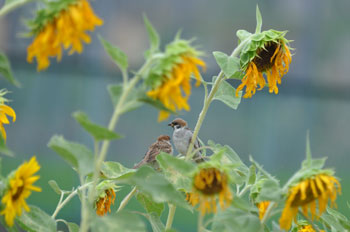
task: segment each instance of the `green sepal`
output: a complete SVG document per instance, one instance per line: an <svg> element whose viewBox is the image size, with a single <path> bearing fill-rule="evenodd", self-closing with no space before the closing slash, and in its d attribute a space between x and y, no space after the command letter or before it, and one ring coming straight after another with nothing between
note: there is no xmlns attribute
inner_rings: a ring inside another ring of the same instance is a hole
<svg viewBox="0 0 350 232"><path fill-rule="evenodd" d="M259 33L261 32L262 24L262 17L257 3L256 10L256 28L255 33Z"/></svg>
<svg viewBox="0 0 350 232"><path fill-rule="evenodd" d="M22 228L26 231L33 232L43 231L48 232L56 232L56 224L55 220L51 218L48 214L39 208L35 206L31 205L32 206L29 206L30 210L29 212L23 211L22 215L17 217L16 220L20 226Z"/></svg>
<svg viewBox="0 0 350 232"><path fill-rule="evenodd" d="M2 76L8 81L12 84L18 87L20 87L20 83L16 80L13 74L11 67L10 62L7 57L4 53L0 52L0 75Z"/></svg>
<svg viewBox="0 0 350 232"><path fill-rule="evenodd" d="M153 26L148 19L146 15L143 15L144 22L148 35L150 43L150 53L154 53L154 52L158 51L160 43L160 39L159 35Z"/></svg>
<svg viewBox="0 0 350 232"><path fill-rule="evenodd" d="M123 51L106 40L101 36L99 34L99 39L104 48L104 49L107 53L121 70L123 71L121 72L126 72L128 68L128 58L127 56Z"/></svg>
<svg viewBox="0 0 350 232"><path fill-rule="evenodd" d="M93 154L88 148L81 144L70 142L64 139L63 136L54 135L49 141L48 146L64 159L67 163L71 165L74 170L78 172L79 175L84 176L92 172L94 168Z"/></svg>
<svg viewBox="0 0 350 232"><path fill-rule="evenodd" d="M108 129L96 124L91 122L88 117L86 113L79 111L77 111L72 114L73 116L82 127L89 133L93 136L96 141L104 140L108 140L119 139L124 137Z"/></svg>

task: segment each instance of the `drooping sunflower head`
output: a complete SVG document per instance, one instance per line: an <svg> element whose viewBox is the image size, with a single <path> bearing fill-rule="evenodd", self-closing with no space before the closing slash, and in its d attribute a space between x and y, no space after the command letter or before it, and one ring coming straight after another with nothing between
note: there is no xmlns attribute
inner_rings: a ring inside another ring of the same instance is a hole
<svg viewBox="0 0 350 232"><path fill-rule="evenodd" d="M277 94L278 90L277 84L281 84L281 79L288 71L292 59L290 54L289 41L284 38L286 32L281 32L273 30L270 30L252 35L245 31L239 31L237 34L241 41L247 39L249 40L244 47L240 55L240 61L241 67L245 74L242 79L242 83L238 86L236 94L238 97L238 91L242 91L244 87L246 87L245 91L244 98L249 98L253 96L259 86L259 90L263 89L267 83L269 88L269 92ZM265 81L264 75L267 77Z"/></svg>
<svg viewBox="0 0 350 232"><path fill-rule="evenodd" d="M325 210L329 200L331 201L331 206L335 206L335 202L337 195L337 191L340 195L341 187L339 181L333 176L326 172L324 173L320 173L301 180L296 184L294 186L290 187L285 205L280 220L279 220L281 228L287 230L290 228L293 219L295 219L300 207L305 217L310 217L310 213L312 219L320 217Z"/></svg>
<svg viewBox="0 0 350 232"><path fill-rule="evenodd" d="M153 66L146 80L146 84L151 88L146 94L153 99L160 101L165 107L172 111L182 110L183 109L188 111L190 108L188 101L191 91L191 75L194 75L196 82L196 86L200 86L201 80L198 65L205 69L205 64L202 60L198 58L201 53L191 46L189 41L177 39L167 46L166 49L162 57L158 60L157 64ZM169 111L161 110L158 119L160 121L167 119L170 115Z"/></svg>
<svg viewBox="0 0 350 232"><path fill-rule="evenodd" d="M103 24L103 21L95 15L88 1L86 0L67 0L63 1L48 1L46 8L38 11L35 19L29 22L30 32L35 38L31 45L27 49L27 62L32 63L35 56L38 64L37 69L38 71L46 69L50 64L49 58L56 56L58 61L60 61L62 56L62 48L66 50L70 49L69 54L73 54L75 52L81 53L83 49L82 42L89 43L91 42L91 37L85 32L94 30L95 26L99 26Z"/></svg>
<svg viewBox="0 0 350 232"><path fill-rule="evenodd" d="M111 189L107 189L101 194L100 194L95 203L96 207L96 214L100 216L102 216L106 214L107 212L111 212L110 208L112 204L114 204L115 199L116 195L112 187Z"/></svg>
<svg viewBox="0 0 350 232"><path fill-rule="evenodd" d="M15 217L21 215L23 209L27 211L31 211L25 200L25 199L29 197L32 191L36 191L40 192L42 189L32 184L40 178L38 175L34 175L40 168L35 156L30 159L30 162L24 162L15 172L11 174L8 180L9 181L8 188L5 193L1 201L6 207L0 212L1 215L5 215L5 221L8 226L13 226Z"/></svg>
<svg viewBox="0 0 350 232"><path fill-rule="evenodd" d="M9 124L10 122L7 117L7 115L11 117L12 117L12 121L15 122L16 120L16 114L14 110L9 106L8 107L5 103L9 101L3 96L8 93L8 91L4 89L1 90L0 89L0 131L3 138L6 142L7 135L5 130L3 124Z"/></svg>
<svg viewBox="0 0 350 232"><path fill-rule="evenodd" d="M222 210L228 207L232 201L233 197L231 192L228 186L228 176L225 172L218 169L214 167L209 168L203 168L198 171L195 175L193 179L193 190L191 193L187 193L187 201L193 206L199 204L199 209L202 214L209 213L211 212L216 213L217 209L217 199L219 200L219 204Z"/></svg>

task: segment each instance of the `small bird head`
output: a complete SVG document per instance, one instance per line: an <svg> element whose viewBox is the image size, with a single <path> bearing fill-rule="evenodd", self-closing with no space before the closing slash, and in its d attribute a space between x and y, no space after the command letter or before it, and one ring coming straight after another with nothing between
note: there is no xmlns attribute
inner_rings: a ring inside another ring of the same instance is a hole
<svg viewBox="0 0 350 232"><path fill-rule="evenodd" d="M170 141L170 136L166 135L160 135L157 139L157 141Z"/></svg>
<svg viewBox="0 0 350 232"><path fill-rule="evenodd" d="M177 118L175 119L170 123L167 125L170 126L174 129L177 129L182 128L187 126L187 122L180 118Z"/></svg>

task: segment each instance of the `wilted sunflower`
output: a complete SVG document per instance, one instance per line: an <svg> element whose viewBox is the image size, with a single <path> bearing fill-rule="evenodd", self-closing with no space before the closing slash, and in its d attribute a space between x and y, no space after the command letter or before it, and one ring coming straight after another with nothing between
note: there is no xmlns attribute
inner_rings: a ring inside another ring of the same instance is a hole
<svg viewBox="0 0 350 232"><path fill-rule="evenodd" d="M38 64L37 69L39 71L47 68L50 64L49 57L57 57L57 61L60 61L62 56L62 45L65 50L70 49L69 54L73 54L75 52L81 53L83 49L82 40L86 43L91 43L91 38L85 31L93 31L95 27L103 24L103 21L95 15L88 1L86 0L69 0L60 2L54 1L49 2L47 8L38 12L37 16L30 24L32 28L31 33L36 36L32 44L27 49L28 54L26 59L29 63L33 62L35 56Z"/></svg>
<svg viewBox="0 0 350 232"><path fill-rule="evenodd" d="M10 123L7 117L7 115L11 116L12 117L12 121L15 122L16 120L16 114L14 110L9 106L5 105L5 102L8 100L3 97L7 92L7 91L3 89L4 90L0 90L0 131L5 141L7 137L3 124L8 124Z"/></svg>
<svg viewBox="0 0 350 232"><path fill-rule="evenodd" d="M193 193L187 193L186 199L193 207L199 203L199 210L203 215L206 213L216 213L217 209L216 205L217 203L217 197L219 200L220 208L224 209L228 207L232 201L233 197L229 189L228 184L228 178L227 174L215 168L203 168L196 174L194 178L193 189Z"/></svg>
<svg viewBox="0 0 350 232"><path fill-rule="evenodd" d="M323 212L325 211L328 200L331 200L331 206L333 206L337 196L337 190L340 194L341 187L340 184L336 178L327 174L318 174L314 176L304 180L289 189L288 197L279 222L281 228L287 230L290 228L292 221L296 216L298 212L300 206L305 217L309 217L309 208L311 215L312 219L320 217ZM318 200L318 213L316 210L316 200Z"/></svg>
<svg viewBox="0 0 350 232"><path fill-rule="evenodd" d="M316 230L310 225L302 225L304 226L300 226L298 229L298 232L316 232ZM324 230L319 230L319 232L324 232Z"/></svg>
<svg viewBox="0 0 350 232"><path fill-rule="evenodd" d="M165 53L162 59L160 59L157 65L153 67L146 82L151 86L151 90L147 92L147 95L152 98L159 101L167 108L173 111L185 109L187 111L191 109L187 102L191 92L191 75L193 74L196 79L196 84L197 88L201 84L201 79L198 66L205 68L205 63L200 59L198 57L200 53L190 46L189 42L184 40L176 40L167 46ZM167 119L170 114L168 111L161 110L158 119L160 121Z"/></svg>
<svg viewBox="0 0 350 232"><path fill-rule="evenodd" d="M113 189L111 187L110 189L106 189L99 197L96 202L96 214L100 216L102 216L106 214L107 212L111 212L110 208L112 203L113 205L115 200L116 195Z"/></svg>
<svg viewBox="0 0 350 232"><path fill-rule="evenodd" d="M263 89L266 84L263 74L265 73L270 93L274 92L276 95L278 92L277 84L281 84L281 79L288 71L292 59L288 45L288 40L284 39L285 32L281 32L270 30L255 35L251 38L251 42L247 44L241 53L241 66L245 73L244 77L242 79L242 83L237 87L236 95L238 98L238 93L246 86L244 98L249 98L254 95L259 84L259 90Z"/></svg>
<svg viewBox="0 0 350 232"><path fill-rule="evenodd" d="M262 220L265 214L267 209L270 204L270 201L261 201L263 202L259 202L257 205L257 206L259 210L259 216L260 220Z"/></svg>
<svg viewBox="0 0 350 232"><path fill-rule="evenodd" d="M7 190L1 201L5 206L4 210L0 212L1 215L5 215L5 221L8 226L13 226L14 222L14 218L21 215L23 209L27 211L31 211L25 200L25 199L29 197L32 191L40 192L42 189L32 184L40 178L38 175L34 176L34 175L40 168L35 156L28 161L22 164L9 179L9 185Z"/></svg>

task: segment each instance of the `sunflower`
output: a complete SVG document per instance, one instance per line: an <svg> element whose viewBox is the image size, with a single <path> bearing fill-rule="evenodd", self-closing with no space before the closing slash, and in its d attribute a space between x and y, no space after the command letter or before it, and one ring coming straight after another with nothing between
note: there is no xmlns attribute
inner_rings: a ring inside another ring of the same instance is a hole
<svg viewBox="0 0 350 232"><path fill-rule="evenodd" d="M321 173L301 181L293 187L290 188L286 203L279 221L281 228L287 230L290 228L293 219L295 219L298 212L300 206L305 217L309 217L309 211L310 211L312 219L320 217L325 210L327 204L330 199L332 207L335 203L337 195L337 190L340 194L341 187L339 181L334 177L330 175ZM318 211L316 211L316 199L318 202Z"/></svg>
<svg viewBox="0 0 350 232"><path fill-rule="evenodd" d="M42 189L32 184L40 178L38 175L34 175L40 168L35 156L30 159L30 162L24 162L15 172L12 177L9 178L9 184L8 188L3 197L1 202L5 205L5 209L0 212L1 215L5 215L5 221L8 226L13 226L14 222L14 219L17 215L20 216L22 212L22 208L27 211L31 211L25 200L25 199L29 197L32 191L40 192Z"/></svg>
<svg viewBox="0 0 350 232"><path fill-rule="evenodd" d="M205 65L204 61L198 58L199 52L192 48L186 40L177 40L176 41L167 46L164 56L155 67L151 71L147 82L151 84L151 89L146 94L153 99L158 100L167 108L173 111L180 110L190 110L190 106L188 104L188 99L191 93L191 75L193 74L196 79L196 88L200 85L201 81L200 72L199 74L198 65L205 69ZM169 111L161 110L158 119L160 121L167 119L170 115Z"/></svg>
<svg viewBox="0 0 350 232"><path fill-rule="evenodd" d="M228 184L228 177L226 173L221 171L216 168L203 168L194 176L193 189L193 193L187 193L186 200L193 206L199 204L199 210L203 215L206 213L216 213L217 209L217 197L219 200L219 204L222 210L228 207L232 201L233 197L229 189Z"/></svg>
<svg viewBox="0 0 350 232"><path fill-rule="evenodd" d="M8 121L7 115L11 116L12 117L12 121L15 122L16 120L16 116L15 112L11 107L4 104L5 103L0 103L0 129L3 139L6 141L7 136L3 124L9 124L9 119Z"/></svg>
<svg viewBox="0 0 350 232"><path fill-rule="evenodd" d="M310 225L302 225L304 226L300 226L298 229L298 232L316 232L316 230ZM319 232L324 232L324 230L319 230Z"/></svg>
<svg viewBox="0 0 350 232"><path fill-rule="evenodd" d="M35 56L38 64L37 69L38 71L46 69L50 64L49 57L56 57L59 62L62 57L62 47L66 50L70 48L69 54L73 54L75 52L81 53L83 50L82 40L86 43L91 43L91 38L85 31L93 31L95 27L103 24L103 21L95 15L88 1L86 0L68 0L60 3L56 1L49 2L48 8L38 12L37 18L32 23L32 32L35 36L35 38L31 45L27 48L27 62L32 63Z"/></svg>
<svg viewBox="0 0 350 232"><path fill-rule="evenodd" d="M102 216L106 214L107 212L111 212L110 208L112 203L113 205L115 200L116 195L113 189L111 188L109 189L107 189L101 194L96 202L96 214L100 216Z"/></svg>
<svg viewBox="0 0 350 232"><path fill-rule="evenodd" d="M263 202L259 202L257 205L259 212L259 216L260 220L262 220L265 214L267 209L270 204L270 201L261 201Z"/></svg>

